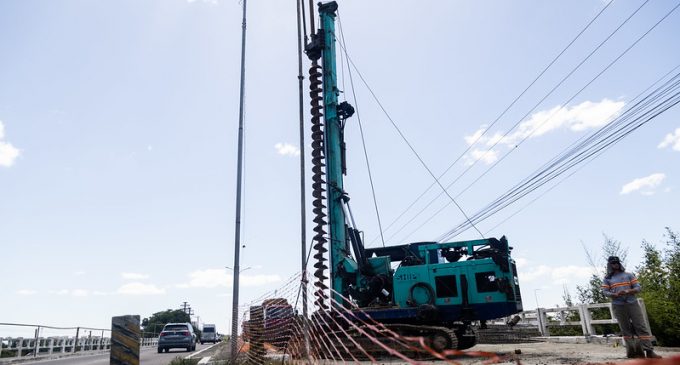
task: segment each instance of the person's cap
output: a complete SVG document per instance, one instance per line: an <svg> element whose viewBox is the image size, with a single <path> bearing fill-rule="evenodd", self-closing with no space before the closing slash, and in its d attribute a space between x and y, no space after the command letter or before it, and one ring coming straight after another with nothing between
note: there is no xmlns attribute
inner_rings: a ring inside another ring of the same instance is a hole
<svg viewBox="0 0 680 365"><path fill-rule="evenodd" d="M608 263L612 264L617 263L615 264L620 264L620 260L619 257L615 256L610 256L608 259Z"/></svg>

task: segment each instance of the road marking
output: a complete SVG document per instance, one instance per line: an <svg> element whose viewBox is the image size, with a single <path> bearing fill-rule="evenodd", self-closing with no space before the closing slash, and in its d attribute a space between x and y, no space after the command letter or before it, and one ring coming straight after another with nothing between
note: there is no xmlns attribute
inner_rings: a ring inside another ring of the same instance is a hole
<svg viewBox="0 0 680 365"><path fill-rule="evenodd" d="M197 355L219 344L219 341L218 343L212 344L212 345L194 353L185 357L185 359L189 359L196 355Z"/></svg>
<svg viewBox="0 0 680 365"><path fill-rule="evenodd" d="M200 364L208 364L208 363L211 358L209 355L208 357L204 357L197 363Z"/></svg>

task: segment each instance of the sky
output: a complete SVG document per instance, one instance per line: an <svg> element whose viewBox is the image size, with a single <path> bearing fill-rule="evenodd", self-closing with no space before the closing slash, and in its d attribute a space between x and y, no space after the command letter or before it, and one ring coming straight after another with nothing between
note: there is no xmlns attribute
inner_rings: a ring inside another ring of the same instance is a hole
<svg viewBox="0 0 680 365"><path fill-rule="evenodd" d="M143 316L189 303L202 323L215 323L223 334L230 328L234 233L242 3L236 0L192 0L52 1L0 1L0 262L2 322L109 328L112 315L137 314ZM672 2L615 1L492 127L499 115L606 5L606 1L367 1L339 0L344 48L356 67L350 74L345 58L338 59L341 98L350 101L359 112L346 125L348 175L345 184L356 221L370 248L381 243L359 126L361 122L386 244L434 240L465 220L452 204L430 219L448 200L443 196L426 206L441 190L432 188L400 220L394 221L434 180L392 125L392 121L432 172L439 176L459 156L463 156L441 180L446 186L468 169L449 190L466 214L476 212L565 148L625 110L637 95L680 63L680 10L673 12L594 81L578 92L677 4ZM565 287L575 298L577 285L585 284L593 270L585 251L599 258L604 235L619 240L628 251L628 268L640 264L642 239L661 246L665 227L680 229L680 107L674 107L655 118L542 196L548 186L477 224L486 237L507 235L518 265L525 308L561 306ZM240 303L245 304L280 287L300 270L300 193L296 13L294 1L248 1L245 103L245 156ZM574 73L569 73L639 7L638 11ZM471 228L452 239L459 240L480 238ZM0 336L21 332L16 327L0 326ZM513 151L482 178L474 181L508 151ZM311 227L311 207L307 207L307 228Z"/></svg>

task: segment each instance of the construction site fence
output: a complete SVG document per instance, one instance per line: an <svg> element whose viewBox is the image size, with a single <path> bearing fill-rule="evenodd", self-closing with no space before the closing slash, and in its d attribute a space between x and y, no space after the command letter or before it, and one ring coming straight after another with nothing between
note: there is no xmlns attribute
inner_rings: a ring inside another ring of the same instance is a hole
<svg viewBox="0 0 680 365"><path fill-rule="evenodd" d="M26 336L20 336L0 337L0 363L5 360L29 357L60 355L70 355L75 353L104 351L111 350L111 329L84 327L59 327L40 325L5 323L0 323L0 331L9 329L32 329L35 335L30 337ZM158 340L156 336L153 338L140 338L140 347L148 347L157 346Z"/></svg>
<svg viewBox="0 0 680 365"><path fill-rule="evenodd" d="M580 327L583 336L595 336L600 335L596 330L595 325L614 324L619 324L614 317L612 303L594 303L592 304L579 304L574 306L549 308L538 308L534 310L524 311L515 315L489 322L495 325L505 325L512 322L514 317L518 316L521 319L515 324L521 326L536 326L542 337L547 337L551 336L551 332L550 328L571 326L572 327ZM645 305L643 299L637 299L642 309L646 325L649 330L650 327ZM608 318L593 319L593 310L602 309L604 308L608 311L600 311L600 313L608 313Z"/></svg>

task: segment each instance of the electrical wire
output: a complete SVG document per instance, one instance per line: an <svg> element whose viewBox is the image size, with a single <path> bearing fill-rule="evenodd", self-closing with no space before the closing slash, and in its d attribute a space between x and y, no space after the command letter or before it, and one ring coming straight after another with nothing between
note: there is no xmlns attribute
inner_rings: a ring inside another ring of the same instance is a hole
<svg viewBox="0 0 680 365"><path fill-rule="evenodd" d="M354 105L358 122L363 149L370 184L377 221L383 247L385 247L385 243L380 215L374 185L373 178L368 155L363 128L358 105L351 69L348 68L348 72L352 93ZM338 12L338 20L341 38L341 44L343 45L343 49L346 49L346 44L339 11Z"/></svg>
<svg viewBox="0 0 680 365"><path fill-rule="evenodd" d="M530 193L577 165L593 157L599 157L599 152L609 148L651 120L680 102L680 74L676 74L673 78L649 94L645 98L628 109L611 123L594 132L592 136L565 153L560 154L556 161L529 178L525 178L522 182L498 198L470 218L478 223ZM465 230L466 220L443 235L438 240L445 240L454 237ZM610 131L604 135L603 131ZM616 129L611 127L616 125Z"/></svg>
<svg viewBox="0 0 680 365"><path fill-rule="evenodd" d="M578 91L562 104L566 106L615 64L670 15L680 6L680 3L669 11L644 33L640 36L630 45ZM510 132L516 128L520 123L525 118L532 112L573 73L598 49L636 13L637 13L646 2L639 7L602 42L564 78L544 97L509 130L499 139L481 156L475 162L475 163L482 159L484 155L490 151L499 143L508 136ZM496 167L529 138L544 125L554 117L562 108L557 108L542 122L536 127L518 143L490 166L484 172L457 194L453 198L458 198ZM415 230L410 233L409 236L415 232L443 211L449 205L448 203L427 219ZM416 216L420 214L440 197L441 192L426 205ZM472 166L465 170L459 176L446 187L447 190L465 174Z"/></svg>
<svg viewBox="0 0 680 365"><path fill-rule="evenodd" d="M348 54L346 50L341 43L341 47L346 56L346 58L368 90L373 98L399 135L431 177L435 180L436 183L454 204L465 218L469 220L468 216L460 205L446 190L439 180L412 145L382 104L375 93L361 73L356 65ZM473 227L483 239L485 237L480 230L472 223Z"/></svg>
<svg viewBox="0 0 680 365"><path fill-rule="evenodd" d="M601 151L596 157L588 161L577 169L542 193L525 205L489 229L484 233L488 235L492 231L500 226L515 216L541 198L556 187L582 169L595 159L605 151ZM560 160L559 156L564 154L565 152L584 140L587 141L595 135L588 136L588 138L584 135L565 149L563 153L552 159L538 170L533 173L538 173L540 170L552 165ZM654 83L631 100L631 103L639 98L680 67L680 63L665 74ZM526 179L521 182L526 182ZM611 126L613 123L610 123Z"/></svg>
<svg viewBox="0 0 680 365"><path fill-rule="evenodd" d="M546 173L543 172L531 179L535 181L520 188L511 193L507 193L503 197L506 201L512 199L511 203L514 202L516 197L521 194L519 197L523 196L532 191L537 187L557 176L563 171L582 161L586 158L590 157L590 155L586 155L585 157L579 158L585 152L582 152L573 158L564 165L544 176L539 176ZM641 124L631 128L630 129L630 124L623 127L629 128L626 132L620 133L622 129L618 130L613 134L599 142L592 148L596 148L603 143L605 143L602 148L606 147L624 137L639 127ZM487 207L487 211L482 214L488 214L492 207L493 209L497 208L500 204L499 202L506 203L501 199L497 199L491 206L491 208ZM673 99L667 99L664 103L672 102ZM654 108L660 108L665 105L660 104ZM654 109L645 113L645 115L652 113ZM610 138L610 142L606 140ZM480 215L476 215L477 219ZM640 117L635 120L640 120ZM577 159L575 163L573 161ZM503 207L508 205L507 203Z"/></svg>
<svg viewBox="0 0 680 365"><path fill-rule="evenodd" d="M600 16L615 0L610 0L588 23L585 27L581 29L578 33L543 69L505 109L496 117L494 121L479 134L469 145L439 176L440 179L463 157L467 154L470 150L520 99L555 63L581 36ZM405 209L385 228L388 230L403 216L436 184L434 182L422 193ZM402 228L408 225L412 220L401 226ZM373 243L377 237L370 242ZM392 238L396 233L391 236Z"/></svg>

